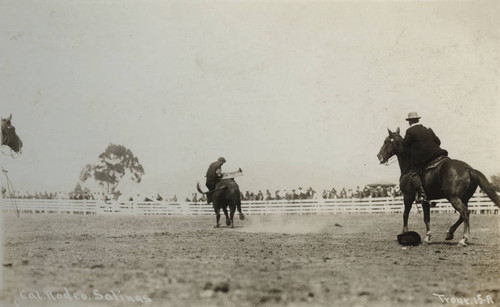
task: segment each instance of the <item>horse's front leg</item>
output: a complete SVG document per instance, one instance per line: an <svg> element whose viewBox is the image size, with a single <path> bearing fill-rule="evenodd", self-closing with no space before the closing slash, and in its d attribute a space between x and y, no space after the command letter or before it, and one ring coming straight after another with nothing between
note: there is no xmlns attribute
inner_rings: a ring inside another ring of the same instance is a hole
<svg viewBox="0 0 500 307"><path fill-rule="evenodd" d="M404 203L403 222L403 233L404 233L408 232L408 220L409 216L412 206L414 200L414 196L412 197L407 197L405 194L404 199Z"/></svg>
<svg viewBox="0 0 500 307"><path fill-rule="evenodd" d="M430 204L427 202L423 202L422 205L424 216L424 222L426 226L426 235L424 241L425 242L428 244L432 243L431 242L431 238L430 221Z"/></svg>

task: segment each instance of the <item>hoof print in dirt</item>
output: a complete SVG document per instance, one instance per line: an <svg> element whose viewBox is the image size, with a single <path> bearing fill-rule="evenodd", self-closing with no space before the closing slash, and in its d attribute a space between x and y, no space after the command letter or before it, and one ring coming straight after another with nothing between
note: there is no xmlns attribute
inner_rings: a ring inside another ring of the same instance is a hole
<svg viewBox="0 0 500 307"><path fill-rule="evenodd" d="M105 266L102 264L97 264L93 265L89 268L94 269L98 268L102 268Z"/></svg>
<svg viewBox="0 0 500 307"><path fill-rule="evenodd" d="M214 290L216 292L221 292L225 293L229 292L229 283L227 282L220 282L215 285Z"/></svg>

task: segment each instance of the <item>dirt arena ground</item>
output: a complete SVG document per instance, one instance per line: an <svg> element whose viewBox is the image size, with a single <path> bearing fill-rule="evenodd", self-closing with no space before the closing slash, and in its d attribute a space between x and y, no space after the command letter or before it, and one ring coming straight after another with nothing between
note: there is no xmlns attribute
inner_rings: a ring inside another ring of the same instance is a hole
<svg viewBox="0 0 500 307"><path fill-rule="evenodd" d="M456 246L464 228L459 228L453 241L444 241L445 231L457 218L457 214L432 214L433 244L404 248L397 243L396 236L402 229L402 216L398 214L297 216L248 216L245 221L235 221L236 228L213 228L215 216L172 217L158 216L124 217L110 216L27 215L4 215L4 257L3 261L4 287L0 297L6 306L279 306L441 306L448 300L452 306L482 296L484 306L487 298L497 304L500 300L500 215L472 215L471 230L471 244L465 248ZM410 230L418 231L423 237L425 230L421 214L413 211L410 217Z"/></svg>

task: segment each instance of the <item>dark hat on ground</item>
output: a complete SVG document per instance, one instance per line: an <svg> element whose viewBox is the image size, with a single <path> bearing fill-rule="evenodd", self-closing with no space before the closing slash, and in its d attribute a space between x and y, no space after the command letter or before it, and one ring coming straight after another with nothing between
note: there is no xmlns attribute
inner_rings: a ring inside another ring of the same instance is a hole
<svg viewBox="0 0 500 307"><path fill-rule="evenodd" d="M420 235L417 232L411 231L408 232L399 234L397 237L398 243L404 246L417 246L421 243L421 239Z"/></svg>
<svg viewBox="0 0 500 307"><path fill-rule="evenodd" d="M220 162L224 162L225 163L226 162L225 158L221 157L217 160Z"/></svg>

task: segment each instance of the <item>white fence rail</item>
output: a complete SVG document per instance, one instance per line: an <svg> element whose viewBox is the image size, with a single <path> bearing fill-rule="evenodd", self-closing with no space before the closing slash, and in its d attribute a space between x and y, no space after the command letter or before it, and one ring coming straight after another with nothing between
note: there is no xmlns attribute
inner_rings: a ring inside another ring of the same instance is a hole
<svg viewBox="0 0 500 307"><path fill-rule="evenodd" d="M195 203L185 202L107 202L91 200L55 200L27 199L1 199L1 207L4 212L14 212L18 211L22 214L71 214L128 215L210 215L214 214L212 207L202 202ZM404 207L402 197L388 198L315 199L288 201L242 201L242 209L245 214L267 215L284 214L351 214L374 213L402 213ZM471 214L499 214L499 210L488 197L477 193L469 202L468 206ZM431 212L456 212L447 200L438 200L436 208L431 208ZM413 210L421 210L421 205L414 205Z"/></svg>

